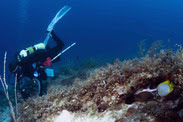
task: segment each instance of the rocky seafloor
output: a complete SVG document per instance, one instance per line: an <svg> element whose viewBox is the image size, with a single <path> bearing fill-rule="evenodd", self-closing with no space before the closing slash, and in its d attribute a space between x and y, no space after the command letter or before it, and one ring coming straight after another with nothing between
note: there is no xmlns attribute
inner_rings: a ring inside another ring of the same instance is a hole
<svg viewBox="0 0 183 122"><path fill-rule="evenodd" d="M147 55L141 58L137 58L130 60L119 61L118 58L113 64L108 64L99 68L87 70L80 73L74 73L67 76L59 75L48 87L47 94L41 97L30 98L26 101L19 105L19 115L18 119L20 122L47 121L109 121L113 122L138 121L151 121L155 122L170 121L183 121L183 83L183 55L181 49L174 53L171 51L162 50L158 53L151 56ZM165 97L161 97L157 94L152 94L148 92L145 92L141 94L135 94L136 92L147 88L152 89L156 88L160 83L165 81L170 80L174 85L174 91ZM62 82L74 82L69 86L63 86Z"/></svg>
<svg viewBox="0 0 183 122"><path fill-rule="evenodd" d="M140 58L136 58L129 60L120 61L118 59L112 63L107 64L96 68L90 67L91 64L87 64L87 69L78 71L73 69L66 69L62 70L57 74L57 78L51 80L47 85L47 93L41 97L37 96L28 99L18 104L18 116L17 120L21 122L40 122L44 121L53 122L51 121L60 122L64 122L68 121L77 122L91 121L106 122L124 122L135 121L139 122L144 121L158 122L183 121L183 52L181 48L175 52L168 50L162 50L152 55L146 55ZM175 90L165 97L160 97L157 93L153 94L149 92L145 92L138 94L135 93L144 89L155 89L158 85L167 80L172 82ZM68 75L64 75L66 71ZM64 85L69 84L71 85Z"/></svg>

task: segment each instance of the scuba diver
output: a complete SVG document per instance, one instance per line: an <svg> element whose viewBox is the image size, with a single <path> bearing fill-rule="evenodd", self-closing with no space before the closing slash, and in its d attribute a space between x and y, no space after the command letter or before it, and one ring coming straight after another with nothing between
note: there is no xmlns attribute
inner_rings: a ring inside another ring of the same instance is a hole
<svg viewBox="0 0 183 122"><path fill-rule="evenodd" d="M42 88L42 81L47 79L47 75L44 69L45 66L51 66L52 64L53 63L57 62L61 59L60 58L59 56L56 60L55 59L52 63L51 59L53 58L63 49L64 45L63 41L60 39L58 37L54 32L53 30L51 33L51 37L53 38L56 43L56 46L52 48L51 49L48 45L46 46L45 47L44 43L40 43L20 51L20 53L18 54L16 59L9 64L9 69L11 73L17 74L17 81L18 81L23 77L28 77L32 80L35 76L40 82L41 88ZM42 96L42 89L41 90L40 96L41 94Z"/></svg>
<svg viewBox="0 0 183 122"><path fill-rule="evenodd" d="M19 88L20 80L21 82L22 78L27 77L31 79L31 80L38 79L40 88L39 89L39 94L41 97L42 93L42 81L47 79L48 75L49 76L55 77L54 76L53 70L48 70L44 67L51 66L52 66L52 64L59 61L61 53L59 52L63 49L64 45L64 42L57 36L53 30L55 24L72 8L68 6L64 6L56 15L53 19L49 25L47 29L47 36L43 43L39 43L35 45L31 46L20 51L16 56L15 60L11 61L9 64L9 69L11 73L16 74L17 78L18 89L20 90ZM51 48L48 44L48 40L51 38L56 42L56 46Z"/></svg>

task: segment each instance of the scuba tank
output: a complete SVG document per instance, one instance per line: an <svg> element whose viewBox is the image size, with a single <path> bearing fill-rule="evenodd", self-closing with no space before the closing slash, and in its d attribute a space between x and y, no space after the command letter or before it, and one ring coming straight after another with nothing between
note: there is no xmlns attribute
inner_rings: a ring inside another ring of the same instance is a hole
<svg viewBox="0 0 183 122"><path fill-rule="evenodd" d="M20 51L18 59L20 60L20 59L28 56L35 52L37 50L45 49L45 44L44 43L40 43L38 44L37 44L33 46L31 46L27 48Z"/></svg>

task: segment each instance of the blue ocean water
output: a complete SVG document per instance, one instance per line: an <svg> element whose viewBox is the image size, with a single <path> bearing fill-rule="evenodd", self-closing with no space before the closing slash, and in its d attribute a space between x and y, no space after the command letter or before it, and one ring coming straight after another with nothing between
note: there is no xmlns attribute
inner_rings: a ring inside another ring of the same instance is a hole
<svg viewBox="0 0 183 122"><path fill-rule="evenodd" d="M1 40L0 49L1 65L3 62L3 56L5 51L9 52L7 60L11 61L14 57L15 52L27 47L43 41L46 36L46 28L59 9L66 5L73 7L58 23L54 29L58 36L65 42L67 46L76 41L77 45L64 54L62 58L66 58L67 56L76 57L76 56L83 57L101 56L99 55L122 57L135 57L138 50L138 43L142 40L147 40L147 46L157 40L166 40L170 39L170 45L174 46L176 44L182 44L183 34L183 1L179 0L124 0L74 0L13 0L3 0L0 4L0 36Z"/></svg>
<svg viewBox="0 0 183 122"><path fill-rule="evenodd" d="M1 0L0 5L0 69L0 76L3 72L3 60L4 52L8 51L7 59L7 63L14 59L14 54L22 49L43 41L46 36L46 31L47 27L57 12L65 5L71 6L72 8L57 24L54 29L57 34L65 43L67 47L75 41L76 45L62 55L61 59L65 59L69 58L76 59L76 57L87 58L101 56L107 57L132 58L138 56L137 53L139 49L138 45L141 40L145 40L148 48L154 41L158 40L171 41L166 45L176 48L175 44L182 44L183 36L183 0Z"/></svg>

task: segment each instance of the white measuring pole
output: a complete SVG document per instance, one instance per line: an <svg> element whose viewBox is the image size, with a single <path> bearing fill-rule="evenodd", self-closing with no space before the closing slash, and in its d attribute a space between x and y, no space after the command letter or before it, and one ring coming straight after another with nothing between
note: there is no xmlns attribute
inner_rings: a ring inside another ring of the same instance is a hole
<svg viewBox="0 0 183 122"><path fill-rule="evenodd" d="M70 48L76 44L77 43L74 43L68 47L61 52L50 61L53 61L58 57L61 55Z"/></svg>

